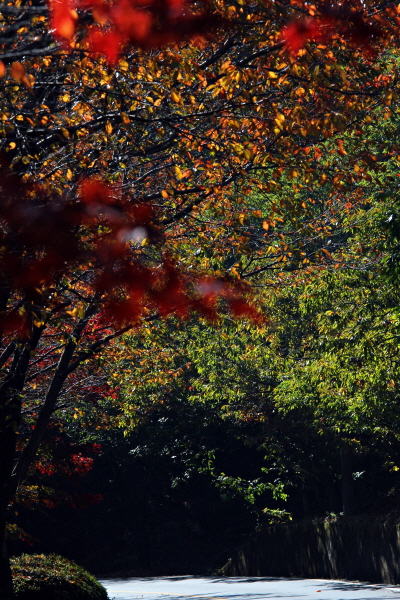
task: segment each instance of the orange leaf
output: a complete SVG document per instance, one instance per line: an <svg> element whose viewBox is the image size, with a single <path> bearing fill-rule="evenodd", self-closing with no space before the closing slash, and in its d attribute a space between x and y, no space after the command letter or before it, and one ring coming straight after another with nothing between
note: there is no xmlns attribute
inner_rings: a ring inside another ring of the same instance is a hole
<svg viewBox="0 0 400 600"><path fill-rule="evenodd" d="M322 155L322 151L316 145L314 148L314 156L315 160L319 160Z"/></svg>
<svg viewBox="0 0 400 600"><path fill-rule="evenodd" d="M109 18L109 11L110 7L104 2L96 2L92 7L92 14L93 18L97 23L101 25L105 25L107 22Z"/></svg>
<svg viewBox="0 0 400 600"><path fill-rule="evenodd" d="M338 150L339 154L344 155L342 156L347 155L347 153L344 149L343 144L344 144L343 140L338 140L337 142Z"/></svg>
<svg viewBox="0 0 400 600"><path fill-rule="evenodd" d="M13 62L10 69L10 73L13 78L14 79L18 82L22 82L23 79L26 75L25 69L23 65L19 62Z"/></svg>
<svg viewBox="0 0 400 600"><path fill-rule="evenodd" d="M19 62L13 62L10 69L10 74L18 83L22 83L26 88L30 89L34 82L34 76L26 74L25 67Z"/></svg>
<svg viewBox="0 0 400 600"><path fill-rule="evenodd" d="M71 8L71 4L69 0L51 0L50 4L51 24L56 38L62 40L70 40L75 33L76 21L78 17L76 11Z"/></svg>
<svg viewBox="0 0 400 600"><path fill-rule="evenodd" d="M324 252L331 260L332 258L332 257L331 253L327 250L323 248L322 247L322 252Z"/></svg>

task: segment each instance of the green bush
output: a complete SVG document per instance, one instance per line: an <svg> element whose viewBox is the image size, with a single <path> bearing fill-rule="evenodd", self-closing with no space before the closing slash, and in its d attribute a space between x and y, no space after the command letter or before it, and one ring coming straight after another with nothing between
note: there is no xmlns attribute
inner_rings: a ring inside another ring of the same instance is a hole
<svg viewBox="0 0 400 600"><path fill-rule="evenodd" d="M25 555L11 559L11 564L16 600L108 600L108 596L104 587L90 574L75 563L57 555L51 554L49 555Z"/></svg>

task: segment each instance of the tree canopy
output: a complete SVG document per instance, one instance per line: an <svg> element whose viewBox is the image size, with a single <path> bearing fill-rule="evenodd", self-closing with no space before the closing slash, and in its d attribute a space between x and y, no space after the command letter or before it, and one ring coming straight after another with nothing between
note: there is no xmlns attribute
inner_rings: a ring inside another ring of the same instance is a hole
<svg viewBox="0 0 400 600"><path fill-rule="evenodd" d="M187 319L193 311L214 322L221 313L249 318L266 326L281 299L259 300L249 284L278 290L287 282L297 290L295 322L311 310L315 332L333 338L333 323L345 319L344 336L353 328L361 348L368 346L368 337L347 320L356 316L327 308L325 318L316 316L306 301L308 285L319 286L325 302L329 277L339 278L341 289L336 298L357 286L340 273L361 260L365 272L385 255L384 269L397 272L397 211L390 220L391 234L386 237L381 226L391 205L379 190L383 181L396 187L396 139L379 140L379 121L396 127L399 8L387 2L274 2L147 2L120 0L110 2L29 0L1 5L0 107L1 163L1 277L2 379L0 389L0 533L0 599L12 597L5 550L4 531L8 505L31 469L50 423L61 428L82 397L105 388L93 359L126 331L136 331L168 314ZM259 349L244 341L247 367L239 400L239 412L254 401L262 406L275 388L275 365L256 369L257 360L266 361ZM282 360L307 354L301 334L304 322L288 332L280 323ZM363 228L378 237L366 243L356 236L358 210L375 218ZM296 385L308 385L305 379L293 386L282 381L276 387L296 404ZM378 298L389 291L360 286L360 294ZM237 338L237 361L243 357L244 329ZM227 383L240 378L235 365L225 373ZM194 386L202 394L214 386L199 379ZM381 318L372 311L370 319L373 330ZM328 270L327 280L316 278L322 268ZM376 385L386 385L376 369ZM307 368L301 374L314 378Z"/></svg>

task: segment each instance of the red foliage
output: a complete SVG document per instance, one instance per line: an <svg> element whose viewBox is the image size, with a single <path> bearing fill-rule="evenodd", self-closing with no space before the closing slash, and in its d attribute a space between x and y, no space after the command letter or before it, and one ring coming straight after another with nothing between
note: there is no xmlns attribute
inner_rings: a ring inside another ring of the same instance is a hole
<svg viewBox="0 0 400 600"><path fill-rule="evenodd" d="M38 471L43 475L51 476L55 474L56 472L56 466L53 464L41 461L38 461L35 466Z"/></svg>
<svg viewBox="0 0 400 600"><path fill-rule="evenodd" d="M94 444L88 443L79 445L66 443L61 437L55 437L47 440L42 457L36 462L35 467L38 472L42 475L50 477L61 475L64 476L84 476L93 468L94 456L99 454L102 448L100 444Z"/></svg>
<svg viewBox="0 0 400 600"><path fill-rule="evenodd" d="M111 204L113 201L115 193L111 186L96 178L85 178L81 183L79 190L79 198L84 204L91 205L97 205L99 206ZM94 214L92 212L88 214Z"/></svg>
<svg viewBox="0 0 400 600"><path fill-rule="evenodd" d="M43 497L42 502L46 507L47 508L51 508L49 509L55 508L56 504L57 503L53 500L48 498L44 498Z"/></svg>
<svg viewBox="0 0 400 600"><path fill-rule="evenodd" d="M93 465L94 459L89 457L85 457L81 453L77 454L73 454L70 459L70 461L72 464L76 473L80 475L84 475L88 473L91 469Z"/></svg>
<svg viewBox="0 0 400 600"><path fill-rule="evenodd" d="M235 297L228 299L228 305L231 312L234 316L242 317L246 317L250 318L255 321L261 322L263 321L263 317L259 311L253 306L242 298Z"/></svg>
<svg viewBox="0 0 400 600"><path fill-rule="evenodd" d="M370 21L366 13L364 4L358 0L344 1L340 5L324 3L320 8L319 15L312 18L296 20L288 24L282 31L282 37L291 53L295 54L309 42L320 42L327 44L334 37L339 36L350 44L361 49L367 54L374 54L373 42L382 39L385 34L378 24Z"/></svg>
<svg viewBox="0 0 400 600"><path fill-rule="evenodd" d="M26 300L37 306L32 313L14 309L0 316L0 326L4 333L18 330L20 337L28 336L33 321L41 322L34 316L44 310L60 311L64 308L47 292L59 279L61 274L68 276L72 269L92 271L88 285L102 296L103 314L117 327L135 324L146 309L151 309L163 316L174 313L184 319L193 308L210 318L215 319L215 302L218 295L232 289L220 280L203 280L194 285L193 279L180 271L179 267L166 253L157 268L146 266L132 248L141 246L144 240L157 244L164 239L156 221L157 216L151 206L122 197L119 189L97 178L87 178L81 181L77 200L71 201L65 197L50 196L39 186L23 182L4 165L0 167L0 218L5 225L0 234L0 252L3 274L15 292L23 294ZM238 300L229 304L238 315ZM241 314L251 315L253 311L241 309ZM104 233L99 233L99 224L105 224ZM197 288L197 299L193 299L193 287ZM237 288L235 295L241 295Z"/></svg>
<svg viewBox="0 0 400 600"><path fill-rule="evenodd" d="M70 41L75 31L78 15L75 9L86 11L91 10L93 19L97 25L92 27L87 36L86 40L93 52L104 54L110 64L115 64L122 47L126 44L130 44L144 48L149 48L179 41L188 36L209 36L211 28L217 24L218 18L210 12L207 1L203 5L203 11L192 12L191 7L195 7L195 3L187 0L116 0L109 2L102 0L49 0L49 5L52 25L56 39L64 41Z"/></svg>
<svg viewBox="0 0 400 600"><path fill-rule="evenodd" d="M282 32L282 39L286 41L286 44L291 53L295 54L310 41L316 41L322 39L321 28L321 23L315 19L310 19L306 20L302 20L294 21L286 26Z"/></svg>
<svg viewBox="0 0 400 600"><path fill-rule="evenodd" d="M110 65L114 65L118 62L119 54L121 47L121 39L119 34L115 31L107 31L93 30L88 33L87 39L89 46L94 53L100 53L104 55Z"/></svg>
<svg viewBox="0 0 400 600"><path fill-rule="evenodd" d="M78 16L76 10L91 11L95 24L90 29L86 39L92 51L96 53L102 53L111 65L116 64L121 48L127 44L145 48L157 47L189 37L199 36L208 37L215 26L223 25L223 20L212 12L208 2L203 3L202 11L190 0L94 0L49 0L52 26L57 40L70 40L75 32ZM340 35L351 44L364 49L367 53L371 53L373 40L382 38L383 32L376 23L370 21L366 15L365 6L360 0L345 0L338 4L325 2L311 6L310 18L302 19L291 22L282 30L282 37L291 53L295 54L310 41L328 43L332 36Z"/></svg>

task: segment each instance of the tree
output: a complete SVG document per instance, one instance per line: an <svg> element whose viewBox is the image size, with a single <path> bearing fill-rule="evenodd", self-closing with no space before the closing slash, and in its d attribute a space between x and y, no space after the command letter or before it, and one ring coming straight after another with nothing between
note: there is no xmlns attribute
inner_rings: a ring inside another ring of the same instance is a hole
<svg viewBox="0 0 400 600"><path fill-rule="evenodd" d="M362 143L353 156L352 171L338 159L320 169L326 138L336 142L340 154L346 151L339 136L350 125L368 121L372 107L389 105L395 97L396 71L386 70L387 46L397 47L397 9L371 1L354 7L345 2L333 10L323 2L311 5L293 0L286 5L274 3L217 4L211 17L222 26L213 31L211 44L201 39L212 14L195 5L190 17L181 3L152 3L145 9L120 0L110 5L52 1L50 7L35 1L3 6L1 119L2 123L2 243L1 302L3 338L0 432L0 598L12 596L5 549L4 530L8 503L28 471L52 417L61 419L65 398L71 398L68 382L79 385L73 374L115 338L141 321L174 312L183 318L192 307L215 319L217 293L222 294L234 314L256 314L242 298L246 286L224 268L205 275L192 247L196 244L226 255L249 251L259 270L278 231L281 207L273 205L252 212L250 229L246 219L252 207L245 204L246 184L270 193L283 173L291 177L297 191L327 180L340 191L365 177L359 162L369 160ZM198 36L196 43L181 39L175 31L184 24L182 32ZM127 21L121 19L122 8L130 10Z"/></svg>
<svg viewBox="0 0 400 600"><path fill-rule="evenodd" d="M260 238L256 217L248 208L246 218L253 254L236 249L232 256L221 258L206 248L195 248L196 255L213 269L235 268L242 277L251 276L258 289L257 302L266 316L266 323L256 332L251 324L231 322L230 317L222 318L216 329L196 320L187 324L165 324L143 336L124 340L119 370L112 369L121 386L120 395L125 412L124 426L134 427L141 407L151 408L178 396L194 403L206 403L226 419L234 419L240 424L252 422L255 430L248 434L248 443L260 444L269 460L277 461L291 486L314 490L326 486L329 497L329 480L342 478L344 513L351 514L352 469L349 458L373 467L372 455L384 464L381 469L392 469L386 480L393 482L398 444L397 351L398 323L398 200L397 196L398 164L397 151L398 111L396 102L390 114L378 107L374 116L378 122L364 126L365 143L374 159L366 169L364 180L339 191L333 186L318 186L298 192L297 203L310 202L301 215L281 206L282 223L275 223L266 260L262 263L256 251ZM359 144L358 132L350 131L343 135L342 151L328 139L324 149L334 153L343 170L353 168L353 148ZM280 191L259 197L253 189L241 206L267 210L282 195L289 195L292 183L281 178ZM303 246L294 247L295 235ZM296 435L296 421L303 435ZM293 467L287 477L289 460Z"/></svg>

